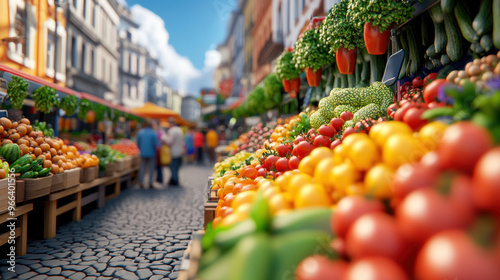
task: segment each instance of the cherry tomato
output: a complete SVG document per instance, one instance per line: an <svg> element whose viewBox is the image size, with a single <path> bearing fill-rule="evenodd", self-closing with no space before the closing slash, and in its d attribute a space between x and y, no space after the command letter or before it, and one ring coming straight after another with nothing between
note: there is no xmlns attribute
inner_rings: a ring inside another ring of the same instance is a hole
<svg viewBox="0 0 500 280"><path fill-rule="evenodd" d="M355 129L351 127L347 127L344 131L342 135L341 141L343 141L345 138L346 137L351 134L356 133Z"/></svg>
<svg viewBox="0 0 500 280"><path fill-rule="evenodd" d="M344 280L360 280L364 279L375 280L410 280L402 268L398 264L391 260L387 258L376 256L359 259L353 262L349 267L343 279Z"/></svg>
<svg viewBox="0 0 500 280"><path fill-rule="evenodd" d="M430 109L444 107L445 105L444 103L438 102L432 101L434 102L430 102L428 105L429 110Z"/></svg>
<svg viewBox="0 0 500 280"><path fill-rule="evenodd" d="M295 146L296 145L301 142L303 141L307 141L306 140L302 135L301 137L300 135L296 137L294 141Z"/></svg>
<svg viewBox="0 0 500 280"><path fill-rule="evenodd" d="M432 73L428 74L424 79L423 82L424 86L428 86L431 82L437 79L438 75L438 73Z"/></svg>
<svg viewBox="0 0 500 280"><path fill-rule="evenodd" d="M346 112L342 112L340 116L340 118L344 120L345 121L347 121L352 120L353 116L353 113L348 111Z"/></svg>
<svg viewBox="0 0 500 280"><path fill-rule="evenodd" d="M327 279L332 280L342 280L347 270L348 266L347 262L338 260L334 261L329 260L327 257L319 255L316 255L305 258L297 267L295 277L296 280L323 280Z"/></svg>
<svg viewBox="0 0 500 280"><path fill-rule="evenodd" d="M291 154L292 153L292 149L290 144L281 144L277 147L277 151L280 157L285 157Z"/></svg>
<svg viewBox="0 0 500 280"><path fill-rule="evenodd" d="M390 105L387 110L387 115L392 118L394 117L395 113L397 110L397 104L394 103Z"/></svg>
<svg viewBox="0 0 500 280"><path fill-rule="evenodd" d="M243 168L243 176L251 179L255 179L258 175L258 173L257 169L252 166L247 166Z"/></svg>
<svg viewBox="0 0 500 280"><path fill-rule="evenodd" d="M422 188L429 188L433 187L439 175L439 170L424 166L418 163L413 163L409 164L406 164L399 167L394 176L392 187L393 185L394 200L398 202L405 198L408 194L415 190Z"/></svg>
<svg viewBox="0 0 500 280"><path fill-rule="evenodd" d="M305 141L303 141L294 147L295 148L293 149L297 151L297 155L299 158L303 158L310 154L311 152L315 147L311 144Z"/></svg>
<svg viewBox="0 0 500 280"><path fill-rule="evenodd" d="M404 114L403 121L409 125L413 130L417 130L419 129L426 124L427 124L427 120L421 118L422 114L426 111L422 108L418 108L414 107L415 108L411 108Z"/></svg>
<svg viewBox="0 0 500 280"><path fill-rule="evenodd" d="M482 156L474 168L473 179L473 199L479 208L494 211L500 214L500 204L498 200L500 197L500 147L492 149Z"/></svg>
<svg viewBox="0 0 500 280"><path fill-rule="evenodd" d="M267 172L265 168L260 168L257 173L259 177L260 176L264 177L266 176L266 172Z"/></svg>
<svg viewBox="0 0 500 280"><path fill-rule="evenodd" d="M408 103L410 102L406 103L399 108L394 115L394 120L399 121L404 121L404 117L407 111L412 108L416 107L418 106L414 103Z"/></svg>
<svg viewBox="0 0 500 280"><path fill-rule="evenodd" d="M340 237L345 237L353 222L365 214L375 212L384 212L384 207L379 200L370 200L364 197L355 195L353 196L347 196L341 199L338 203L334 215L332 215L331 222L332 232L336 235Z"/></svg>
<svg viewBox="0 0 500 280"><path fill-rule="evenodd" d="M472 122L468 121L463 121L451 125L443 134L439 148L439 154L443 164L443 167L452 169L463 172L471 172L481 156L487 152L493 145L492 137L487 129Z"/></svg>
<svg viewBox="0 0 500 280"><path fill-rule="evenodd" d="M333 149L341 144L341 141L337 139L333 141L332 142L330 146L330 149L333 150Z"/></svg>
<svg viewBox="0 0 500 280"><path fill-rule="evenodd" d="M440 161L439 155L436 151L432 151L432 152L427 153L421 158L420 163L422 166L430 168L436 170L436 171L441 170L442 166L441 159Z"/></svg>
<svg viewBox="0 0 500 280"><path fill-rule="evenodd" d="M267 170L271 170L275 165L279 157L274 155L269 155L265 160L264 165Z"/></svg>
<svg viewBox="0 0 500 280"><path fill-rule="evenodd" d="M316 129L315 128L311 128L307 133L307 135L311 135L316 134Z"/></svg>
<svg viewBox="0 0 500 280"><path fill-rule="evenodd" d="M292 156L289 160L289 169L292 170L298 169L298 167L300 163L301 159L300 158L296 156Z"/></svg>
<svg viewBox="0 0 500 280"><path fill-rule="evenodd" d="M416 88L420 88L423 87L423 80L419 77L415 77L412 81L412 85Z"/></svg>
<svg viewBox="0 0 500 280"><path fill-rule="evenodd" d="M333 118L332 120L331 118L330 125L338 131L342 130L342 127L344 123L344 120L341 118Z"/></svg>
<svg viewBox="0 0 500 280"><path fill-rule="evenodd" d="M289 161L286 157L282 157L277 160L275 166L277 171L279 172L283 172L289 170Z"/></svg>
<svg viewBox="0 0 500 280"><path fill-rule="evenodd" d="M380 212L372 212L363 215L354 221L347 233L346 238L346 248L349 256L355 259L372 256L381 256L389 258L396 261L402 257L405 247L403 236L398 230L396 220L387 214Z"/></svg>
<svg viewBox="0 0 500 280"><path fill-rule="evenodd" d="M322 125L318 130L319 134L323 136L330 137L334 137L336 133L336 129L333 126L329 125Z"/></svg>
<svg viewBox="0 0 500 280"><path fill-rule="evenodd" d="M415 268L415 272L418 279L424 280L447 279L474 280L478 279L485 280L495 280L499 278L500 272L500 267L492 254L482 247L473 242L464 231L458 230L448 230L435 235L427 241L418 254Z"/></svg>
<svg viewBox="0 0 500 280"><path fill-rule="evenodd" d="M439 90L442 86L445 86L449 83L444 79L436 79L427 86L426 87L423 94L425 103L428 104L437 100L437 98Z"/></svg>
<svg viewBox="0 0 500 280"><path fill-rule="evenodd" d="M255 168L256 169L258 170L263 167L263 166L259 164L260 165L256 165Z"/></svg>
<svg viewBox="0 0 500 280"><path fill-rule="evenodd" d="M315 138L313 144L314 146L319 147L330 147L331 141L330 143L330 138L326 136L320 135L316 137Z"/></svg>

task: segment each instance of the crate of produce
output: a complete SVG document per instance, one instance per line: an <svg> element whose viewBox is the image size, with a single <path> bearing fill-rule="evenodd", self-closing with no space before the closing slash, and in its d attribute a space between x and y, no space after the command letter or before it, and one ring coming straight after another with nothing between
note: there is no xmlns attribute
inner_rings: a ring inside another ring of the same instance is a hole
<svg viewBox="0 0 500 280"><path fill-rule="evenodd" d="M53 175L51 190L51 193L59 191L64 189L65 187L65 181L66 177L64 173L58 173Z"/></svg>
<svg viewBox="0 0 500 280"><path fill-rule="evenodd" d="M0 213L1 213L8 209L9 203L8 196L9 198L8 191L8 179L6 178L0 180Z"/></svg>
<svg viewBox="0 0 500 280"><path fill-rule="evenodd" d="M132 162L132 166L139 166L141 161L141 159L139 155L135 155L134 157L133 155Z"/></svg>
<svg viewBox="0 0 500 280"><path fill-rule="evenodd" d="M85 183L93 181L98 175L98 167L93 166L93 167L82 168L80 174L80 183Z"/></svg>
<svg viewBox="0 0 500 280"><path fill-rule="evenodd" d="M105 175L106 177L113 176L117 166L116 162L112 163L111 162L106 165Z"/></svg>
<svg viewBox="0 0 500 280"><path fill-rule="evenodd" d="M124 158L124 169L122 170L127 170L132 168L132 160L133 160L132 156L128 156Z"/></svg>
<svg viewBox="0 0 500 280"><path fill-rule="evenodd" d="M211 222L215 217L215 211L218 203L216 202L218 201L208 201L205 203L204 218L204 228L206 228L207 224Z"/></svg>
<svg viewBox="0 0 500 280"><path fill-rule="evenodd" d="M23 179L25 183L25 200L30 200L50 194L51 190L53 176L51 173L49 176L38 178L27 178ZM22 180L17 180L20 181Z"/></svg>
<svg viewBox="0 0 500 280"><path fill-rule="evenodd" d="M70 188L76 186L80 184L80 168L74 168L76 169L66 170L64 171L65 177L65 185L64 187L65 189Z"/></svg>

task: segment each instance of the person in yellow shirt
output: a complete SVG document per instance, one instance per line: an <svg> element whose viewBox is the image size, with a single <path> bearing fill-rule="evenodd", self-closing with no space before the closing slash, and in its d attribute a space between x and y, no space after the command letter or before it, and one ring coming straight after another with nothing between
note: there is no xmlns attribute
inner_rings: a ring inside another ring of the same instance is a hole
<svg viewBox="0 0 500 280"><path fill-rule="evenodd" d="M206 144L211 162L215 162L215 149L218 145L218 136L217 132L213 129L210 129L207 133L205 137L206 139Z"/></svg>

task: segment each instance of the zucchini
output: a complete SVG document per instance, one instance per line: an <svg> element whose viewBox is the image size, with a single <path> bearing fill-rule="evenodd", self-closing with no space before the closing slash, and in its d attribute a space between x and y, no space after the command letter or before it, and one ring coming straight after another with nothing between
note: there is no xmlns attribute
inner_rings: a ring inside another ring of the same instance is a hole
<svg viewBox="0 0 500 280"><path fill-rule="evenodd" d="M467 10L463 2L463 0L459 0L454 9L455 18L456 18L459 27L464 38L469 42L474 42L478 40L479 40L479 37L476 33L472 27L472 21L471 16Z"/></svg>
<svg viewBox="0 0 500 280"><path fill-rule="evenodd" d="M434 22L441 23L445 22L444 21L444 15L442 9L440 5L435 5L429 9L429 14Z"/></svg>
<svg viewBox="0 0 500 280"><path fill-rule="evenodd" d="M359 87L359 86L361 79L362 64L361 63L357 63L355 67L355 87Z"/></svg>
<svg viewBox="0 0 500 280"><path fill-rule="evenodd" d="M20 171L22 168L22 166L18 164L14 165L13 165L9 168L12 169L15 171L12 173L20 173Z"/></svg>
<svg viewBox="0 0 500 280"><path fill-rule="evenodd" d="M418 39L417 38L417 34L415 31L414 27L410 25L408 28L407 34L407 38L409 47L409 55L410 59L409 70L409 74L413 74L416 75L421 70L423 62L417 46Z"/></svg>
<svg viewBox="0 0 500 280"><path fill-rule="evenodd" d="M435 5L434 7L429 10L429 14L431 17L433 21L434 29L434 38L435 36L434 42L435 52L437 55L441 54L445 52L447 40L446 35L445 27L443 22L444 18L444 14L443 16L440 6L440 5ZM440 19L442 18L443 20Z"/></svg>
<svg viewBox="0 0 500 280"><path fill-rule="evenodd" d="M485 51L481 46L479 42L475 42L471 44L470 48L473 52L477 54L481 54L485 53Z"/></svg>
<svg viewBox="0 0 500 280"><path fill-rule="evenodd" d="M20 176L20 178L34 178L35 176L35 172L33 171L29 171L25 173Z"/></svg>
<svg viewBox="0 0 500 280"><path fill-rule="evenodd" d="M28 163L28 164L23 165L20 170L19 173L23 174L27 172L31 169L31 164Z"/></svg>
<svg viewBox="0 0 500 280"><path fill-rule="evenodd" d="M39 172L38 176L41 177L43 177L49 175L49 173L51 169L52 168L44 168Z"/></svg>
<svg viewBox="0 0 500 280"><path fill-rule="evenodd" d="M493 41L490 35L489 34L485 34L487 35L482 36L480 40L480 45L485 52L489 52L493 47L494 46Z"/></svg>
<svg viewBox="0 0 500 280"><path fill-rule="evenodd" d="M441 6L442 10L445 14L448 13L452 13L457 1L458 0L441 0Z"/></svg>
<svg viewBox="0 0 500 280"><path fill-rule="evenodd" d="M444 54L441 56L440 63L444 66L448 65L451 61L450 57L448 55Z"/></svg>
<svg viewBox="0 0 500 280"><path fill-rule="evenodd" d="M348 84L349 88L353 88L357 86L356 85L355 77L354 73L352 74L347 75L348 80Z"/></svg>
<svg viewBox="0 0 500 280"><path fill-rule="evenodd" d="M478 36L481 36L491 31L493 27L492 0L481 0L479 11L472 23L472 26Z"/></svg>
<svg viewBox="0 0 500 280"><path fill-rule="evenodd" d="M32 156L29 154L25 154L27 155L22 156L12 163L12 166L14 166L18 165L23 166L32 162Z"/></svg>
<svg viewBox="0 0 500 280"><path fill-rule="evenodd" d="M441 62L440 58L435 58L437 59L433 59L431 60L433 65L436 67L440 67L443 66Z"/></svg>
<svg viewBox="0 0 500 280"><path fill-rule="evenodd" d="M425 61L424 67L429 70L431 70L435 68L435 67L432 62L433 61L426 60L428 61Z"/></svg>
<svg viewBox="0 0 500 280"><path fill-rule="evenodd" d="M451 61L456 62L461 60L467 54L467 50L464 46L464 40L458 26L458 24L454 16L450 14L445 14L445 20L444 20L447 39L446 52Z"/></svg>
<svg viewBox="0 0 500 280"><path fill-rule="evenodd" d="M493 9L493 40L494 46L498 49L500 49L500 0L493 0L492 11Z"/></svg>
<svg viewBox="0 0 500 280"><path fill-rule="evenodd" d="M438 58L439 56L440 55L435 52L435 45L433 44L431 44L426 51L427 56L431 59Z"/></svg>
<svg viewBox="0 0 500 280"><path fill-rule="evenodd" d="M434 30L430 23L432 20L427 12L422 15L421 22L421 31L422 45L423 47L427 47L434 43Z"/></svg>

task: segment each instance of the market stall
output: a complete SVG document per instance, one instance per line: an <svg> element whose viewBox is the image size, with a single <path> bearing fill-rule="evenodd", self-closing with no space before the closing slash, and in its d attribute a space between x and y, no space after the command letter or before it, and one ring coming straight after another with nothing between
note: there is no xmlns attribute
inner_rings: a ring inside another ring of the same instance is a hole
<svg viewBox="0 0 500 280"><path fill-rule="evenodd" d="M205 206L205 233L196 249L203 252L193 269L187 270L181 279L458 279L499 279L500 226L498 200L500 196L500 129L500 51L500 2L487 0L477 2L465 1L365 1L343 0L333 6L325 18L314 19L297 41L294 48L286 50L275 63L275 74L270 75L296 100L302 112L273 124L258 124L225 148L228 157L215 164L212 183ZM259 115L280 103L269 102L280 87L268 94L260 86L233 113L235 118ZM306 73L307 89L300 88L301 78ZM270 103L265 109L258 104Z"/></svg>

